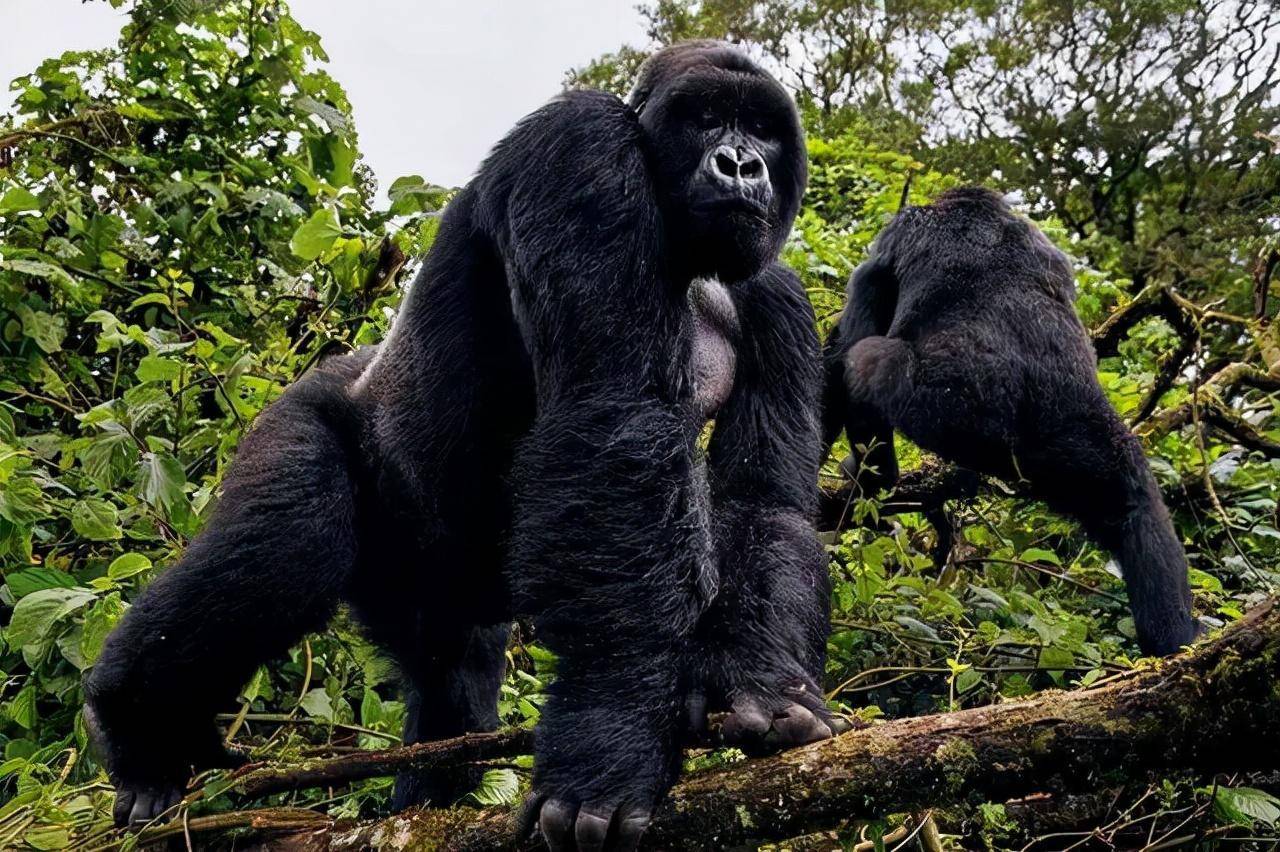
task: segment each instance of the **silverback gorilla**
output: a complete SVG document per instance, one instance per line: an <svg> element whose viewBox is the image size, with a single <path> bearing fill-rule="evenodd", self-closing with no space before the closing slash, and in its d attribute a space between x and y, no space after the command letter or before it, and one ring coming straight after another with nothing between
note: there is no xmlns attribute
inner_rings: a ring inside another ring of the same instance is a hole
<svg viewBox="0 0 1280 852"><path fill-rule="evenodd" d="M898 478L892 438L895 428L922 447L966 467L1014 482L1021 481L1053 508L1078 518L1089 535L1116 555L1126 581L1140 647L1153 656L1171 654L1195 638L1185 556L1138 442L1111 407L1097 381L1095 353L1073 307L1075 293L1070 263L1033 225L1013 213L998 194L971 187L946 192L931 205L903 210L877 239L870 259L856 270L849 284L848 304L826 346L825 435L828 447L843 426L854 449L858 482L872 493Z"/></svg>
<svg viewBox="0 0 1280 852"><path fill-rule="evenodd" d="M805 150L797 113L783 88L735 47L698 41L663 50L646 64L628 103L601 92L567 92L518 123L446 209L437 239L386 341L378 348L328 360L287 390L246 434L212 519L174 567L157 577L112 634L86 685L86 720L117 787L116 819L123 824L151 820L176 802L193 769L231 763L213 722L257 666L325 624L341 600L398 660L407 683L407 743L494 729L510 620L525 615L559 659L558 674L537 731L531 817L554 849L632 849L678 771L681 739L715 708L729 712L722 732L731 742L795 744L829 736L834 726L819 693L828 616L827 562L812 526L820 454L820 354L811 309L797 278L775 262L806 185ZM448 804L465 790L458 778L406 773L397 779L394 805ZM703 463L696 440L711 418L716 423Z"/></svg>

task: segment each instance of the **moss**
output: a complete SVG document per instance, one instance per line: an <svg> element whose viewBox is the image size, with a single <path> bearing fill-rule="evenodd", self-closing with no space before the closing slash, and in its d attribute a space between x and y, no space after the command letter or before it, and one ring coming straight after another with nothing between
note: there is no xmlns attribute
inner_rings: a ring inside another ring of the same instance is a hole
<svg viewBox="0 0 1280 852"><path fill-rule="evenodd" d="M979 767L977 755L972 745L964 739L954 738L939 745L934 753L934 758L939 764L948 790L954 794L959 792L971 776L975 774Z"/></svg>
<svg viewBox="0 0 1280 852"><path fill-rule="evenodd" d="M902 746L900 742L890 737L877 736L868 738L864 745L866 752L869 757L883 757L893 755L901 751Z"/></svg>

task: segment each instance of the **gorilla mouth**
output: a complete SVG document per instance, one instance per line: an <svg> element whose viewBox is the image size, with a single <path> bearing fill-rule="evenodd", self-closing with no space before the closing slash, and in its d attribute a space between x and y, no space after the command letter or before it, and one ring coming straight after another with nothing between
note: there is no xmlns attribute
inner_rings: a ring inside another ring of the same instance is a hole
<svg viewBox="0 0 1280 852"><path fill-rule="evenodd" d="M768 209L764 204L757 200L743 195L725 195L715 198L702 200L694 204L693 208L696 212L722 215L745 214L758 218L767 219Z"/></svg>

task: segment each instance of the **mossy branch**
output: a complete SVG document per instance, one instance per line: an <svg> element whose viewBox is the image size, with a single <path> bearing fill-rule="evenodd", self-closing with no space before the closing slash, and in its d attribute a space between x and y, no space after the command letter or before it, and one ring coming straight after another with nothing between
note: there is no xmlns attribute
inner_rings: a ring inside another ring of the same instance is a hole
<svg viewBox="0 0 1280 852"><path fill-rule="evenodd" d="M689 776L675 788L645 838L645 848L717 849L794 837L888 814L962 802L998 801L1037 792L1073 792L1151 772L1238 770L1274 766L1280 761L1280 688L1280 607L1267 602L1215 639L1191 651L1088 690L1046 692L1027 700L884 723L786 753ZM233 823L257 826L265 849L348 850L378 847L463 850L539 848L535 839L515 837L511 811L454 809L411 812L368 823L309 824L285 831L245 818Z"/></svg>

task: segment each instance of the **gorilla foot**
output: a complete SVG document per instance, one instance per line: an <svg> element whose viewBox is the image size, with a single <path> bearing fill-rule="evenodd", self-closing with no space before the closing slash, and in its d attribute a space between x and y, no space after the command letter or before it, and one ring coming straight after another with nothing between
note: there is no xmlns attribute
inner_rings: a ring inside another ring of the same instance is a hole
<svg viewBox="0 0 1280 852"><path fill-rule="evenodd" d="M551 852L630 852L638 847L641 837L651 822L651 809L640 805L616 805L599 802L577 803L561 798L551 798L544 801L532 800L527 819L532 819L536 812L538 828Z"/></svg>

